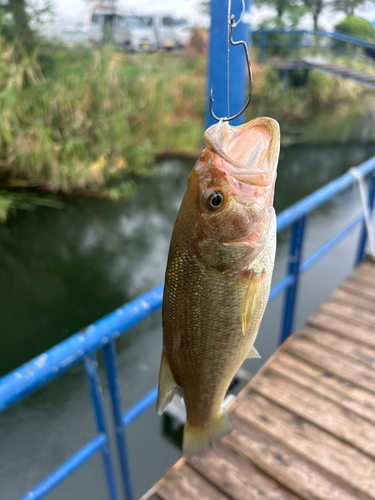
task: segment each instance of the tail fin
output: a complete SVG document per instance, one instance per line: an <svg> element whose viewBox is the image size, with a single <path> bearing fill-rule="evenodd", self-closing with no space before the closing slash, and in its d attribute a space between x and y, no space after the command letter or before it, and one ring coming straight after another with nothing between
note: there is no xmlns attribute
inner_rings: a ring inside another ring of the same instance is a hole
<svg viewBox="0 0 375 500"><path fill-rule="evenodd" d="M189 459L194 459L202 457L209 452L215 442L230 433L233 427L230 418L225 411L222 411L218 418L207 426L201 427L192 425L187 421L184 429L183 450L184 455Z"/></svg>

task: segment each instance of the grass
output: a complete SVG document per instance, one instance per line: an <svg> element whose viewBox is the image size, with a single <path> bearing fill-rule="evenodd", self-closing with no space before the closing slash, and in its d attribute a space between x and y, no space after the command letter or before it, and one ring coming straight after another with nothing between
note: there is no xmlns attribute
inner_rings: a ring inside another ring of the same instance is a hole
<svg viewBox="0 0 375 500"><path fill-rule="evenodd" d="M137 190L136 176L152 174L156 154L190 153L201 150L204 124L206 72L205 57L196 54L178 57L159 54L126 55L111 48L96 50L85 48L70 49L57 45L42 46L31 55L0 38L0 109L2 120L0 131L0 186L3 190L0 194L0 220L4 220L8 211L15 205L16 193L32 190L69 193L76 192L115 199L131 197ZM333 77L312 72L308 89L294 88L282 94L279 72L254 66L255 86L253 100L247 118L263 115L273 116L280 121L302 120L319 107L333 107L344 100L356 100L363 90L357 85Z"/></svg>
<svg viewBox="0 0 375 500"><path fill-rule="evenodd" d="M201 141L203 121L204 72L200 61L151 55L128 56L111 49L93 51L85 49L69 50L58 46L50 47L39 54L28 55L0 40L0 106L2 118L0 133L0 163L2 184L18 181L20 186L41 188L53 192L70 192L74 190L95 193L100 196L125 197L132 194L134 183L130 179L134 173L141 174L153 164L156 154L164 150L187 152ZM116 188L107 186L109 180L116 180ZM39 61L50 61L43 67Z"/></svg>

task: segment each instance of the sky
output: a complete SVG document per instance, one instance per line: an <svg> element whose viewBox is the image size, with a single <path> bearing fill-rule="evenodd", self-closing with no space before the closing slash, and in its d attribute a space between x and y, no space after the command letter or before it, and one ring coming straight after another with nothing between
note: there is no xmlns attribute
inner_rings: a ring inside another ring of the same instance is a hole
<svg viewBox="0 0 375 500"><path fill-rule="evenodd" d="M117 4L120 9L132 12L152 12L161 10L171 14L176 14L182 17L187 17L192 22L198 22L201 17L198 8L200 0L162 0L158 1L152 0L138 0L134 1L124 0L118 0ZM52 0L52 4L57 14L65 19L80 21L84 20L87 7L89 0Z"/></svg>
<svg viewBox="0 0 375 500"><path fill-rule="evenodd" d="M202 25L203 20L198 8L201 0L118 0L117 4L121 10L137 12L153 12L158 11L187 18L193 24L197 23ZM52 4L54 8L58 18L67 22L84 22L86 19L87 6L90 0L52 0ZM264 18L270 17L274 15L274 11L269 8L251 8L251 23L255 26ZM321 17L321 25L323 29L331 30L334 25L344 17L342 14L326 12ZM367 19L372 23L375 19L375 8L363 8L355 13ZM303 20L303 28L307 29L311 29L312 25L311 16L306 16Z"/></svg>

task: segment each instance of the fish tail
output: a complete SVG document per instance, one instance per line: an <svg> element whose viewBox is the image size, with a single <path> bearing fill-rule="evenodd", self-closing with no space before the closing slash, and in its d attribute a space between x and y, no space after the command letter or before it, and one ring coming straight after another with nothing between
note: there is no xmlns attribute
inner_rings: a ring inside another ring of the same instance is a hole
<svg viewBox="0 0 375 500"><path fill-rule="evenodd" d="M186 458L190 459L194 459L202 457L209 452L215 442L230 433L233 428L230 418L226 412L222 410L220 416L215 420L206 426L196 426L192 425L187 421L184 429L183 446L183 452Z"/></svg>

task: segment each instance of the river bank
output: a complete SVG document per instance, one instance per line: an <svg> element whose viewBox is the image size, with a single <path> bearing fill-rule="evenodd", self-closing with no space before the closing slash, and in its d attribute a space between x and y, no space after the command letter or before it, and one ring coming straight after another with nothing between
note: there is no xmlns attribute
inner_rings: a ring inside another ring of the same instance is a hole
<svg viewBox="0 0 375 500"><path fill-rule="evenodd" d="M29 55L0 39L0 62L2 122L0 137L0 220L5 220L11 207L22 208L22 204L35 203L54 205L55 200L41 197L41 193L77 193L115 200L131 198L139 188L137 178L155 174L153 166L156 158L166 156L196 156L201 149L204 124L206 81L206 62L203 56L194 52L185 55L145 54L127 55L110 48L95 50L84 48L69 49L58 45L41 46L37 52ZM342 113L345 104L363 101L369 91L351 82L312 72L308 87L293 87L283 94L279 72L254 65L255 86L252 103L247 115L248 119L263 115L271 116L282 122L282 136L285 144L301 142L301 126L311 114L323 108ZM348 116L354 114L351 106ZM30 190L34 201L30 201Z"/></svg>

